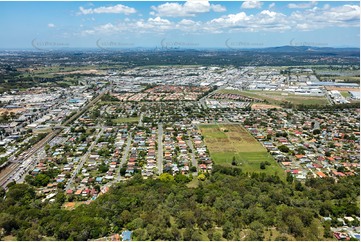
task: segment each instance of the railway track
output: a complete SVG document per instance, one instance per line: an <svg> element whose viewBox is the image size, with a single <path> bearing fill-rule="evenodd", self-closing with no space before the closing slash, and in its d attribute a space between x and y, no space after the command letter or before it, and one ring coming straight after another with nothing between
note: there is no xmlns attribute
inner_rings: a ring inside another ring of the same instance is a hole
<svg viewBox="0 0 361 242"><path fill-rule="evenodd" d="M11 164L1 171L0 184L2 186L9 182L11 179L12 174L13 170L15 170L21 165L18 163L11 163Z"/></svg>
<svg viewBox="0 0 361 242"><path fill-rule="evenodd" d="M22 162L21 163L19 159L16 159L13 161L6 167L0 172L0 186L6 188L6 185L10 182L11 182L14 175L14 171L20 166ZM26 151L21 160L26 160L30 157L35 153L47 143L61 132L61 129L58 129L54 130L41 140L32 147ZM65 126L69 124L77 118L88 109L93 105L100 100L100 98L109 90L105 90L105 91L101 93L84 107L66 121L65 121L63 125Z"/></svg>

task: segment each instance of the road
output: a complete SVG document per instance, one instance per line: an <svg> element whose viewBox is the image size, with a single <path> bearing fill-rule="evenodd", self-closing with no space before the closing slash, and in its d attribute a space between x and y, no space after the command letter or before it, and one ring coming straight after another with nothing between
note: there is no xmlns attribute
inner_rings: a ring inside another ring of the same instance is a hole
<svg viewBox="0 0 361 242"><path fill-rule="evenodd" d="M191 155L192 165L196 167L197 169L198 172L198 164L196 159L195 158L195 154L196 150L194 148L193 144L191 140L187 140L186 142L188 146L189 146L192 151ZM194 171L193 176L195 176L199 173L195 172Z"/></svg>
<svg viewBox="0 0 361 242"><path fill-rule="evenodd" d="M143 125L142 118L143 120L143 113L141 113L138 125L138 127L142 127Z"/></svg>
<svg viewBox="0 0 361 242"><path fill-rule="evenodd" d="M327 90L325 88L323 91L326 98L329 103L329 104L333 105L334 103Z"/></svg>
<svg viewBox="0 0 361 242"><path fill-rule="evenodd" d="M163 127L162 123L159 123L158 126L158 154L157 159L158 167L158 173L159 175L163 173Z"/></svg>
<svg viewBox="0 0 361 242"><path fill-rule="evenodd" d="M222 86L218 88L207 95L203 97L200 99L199 98L199 102L203 107L205 110L207 107L205 100L206 98L214 93L215 93L220 90L224 89L228 86Z"/></svg>
<svg viewBox="0 0 361 242"><path fill-rule="evenodd" d="M96 137L95 141L91 144L86 153L86 154L83 155L80 161L77 166L76 171L75 169L71 178L70 178L68 182L65 190L66 190L70 189L73 182L75 178L82 168L84 164L88 159L89 155L90 155L92 150L97 143L102 134L103 134L104 128L101 128L101 129Z"/></svg>
<svg viewBox="0 0 361 242"><path fill-rule="evenodd" d="M130 132L128 132L127 143L125 148L123 154L121 161L119 165L120 170L127 161L128 156L131 144L132 138L132 136ZM118 181L122 180L121 179L120 173L119 172L116 179Z"/></svg>

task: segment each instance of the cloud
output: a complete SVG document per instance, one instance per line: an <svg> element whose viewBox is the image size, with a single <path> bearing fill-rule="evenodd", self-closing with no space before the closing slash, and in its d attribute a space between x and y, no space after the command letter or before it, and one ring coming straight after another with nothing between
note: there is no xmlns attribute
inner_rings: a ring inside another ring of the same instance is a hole
<svg viewBox="0 0 361 242"><path fill-rule="evenodd" d="M136 9L120 4L117 4L117 5L106 7L104 6L96 8L92 8L86 9L82 7L79 8L80 12L78 12L79 15L96 14L105 14L110 13L114 14L121 13L127 15L132 14L137 12Z"/></svg>
<svg viewBox="0 0 361 242"><path fill-rule="evenodd" d="M323 8L319 8L315 7L304 11L296 11L291 14L290 20L296 23L295 27L301 30L312 30L319 29L327 27L358 27L360 24L360 6L356 5L347 5L332 7L327 6Z"/></svg>
<svg viewBox="0 0 361 242"><path fill-rule="evenodd" d="M169 3L165 3L158 6L152 6L151 9L155 11L150 14L162 17L192 17L197 15L197 14L210 12L211 11L218 12L222 12L227 11L225 7L219 4L211 4L207 1L188 1L183 4L183 5L179 3L173 3L175 2Z"/></svg>
<svg viewBox="0 0 361 242"><path fill-rule="evenodd" d="M268 8L270 9L274 8L276 4L274 3L270 3L272 4L269 4Z"/></svg>
<svg viewBox="0 0 361 242"><path fill-rule="evenodd" d="M246 1L242 3L241 8L248 9L261 8L263 4L262 2L253 0L249 0L251 1Z"/></svg>
<svg viewBox="0 0 361 242"><path fill-rule="evenodd" d="M211 9L215 12L225 12L226 10L227 9L223 6L219 4L211 4Z"/></svg>
<svg viewBox="0 0 361 242"><path fill-rule="evenodd" d="M291 28L287 23L287 16L281 13L271 11L267 10L264 10L259 13L255 15L247 15L244 11L236 14L230 14L226 16L212 20L207 23L209 26L213 25L218 29L231 30L232 33L236 30L245 32L268 31L276 31L280 32Z"/></svg>
<svg viewBox="0 0 361 242"><path fill-rule="evenodd" d="M342 6L330 7L331 6L321 8L315 7L311 9L300 9L286 15L286 14L269 9L260 11L254 14L248 14L243 11L233 14L226 15L206 21L191 19L185 17L178 21L173 21L160 16L156 16L146 19L135 19L128 18L120 22L114 23L109 23L91 28L82 32L83 35L99 34L130 33L166 33L169 31L179 31L185 33L192 33L196 34L205 33L219 33L242 32L276 32L281 33L287 31L307 31L331 27L358 27L360 24L360 7L356 5L350 5L346 4ZM199 7L197 11L202 11Z"/></svg>
<svg viewBox="0 0 361 242"><path fill-rule="evenodd" d="M56 25L52 23L48 23L47 27L48 26L50 28L54 28L55 26Z"/></svg>
<svg viewBox="0 0 361 242"><path fill-rule="evenodd" d="M100 34L105 35L132 33L146 33L163 32L174 29L176 28L176 24L166 19L162 18L158 16L154 18L148 18L147 20L141 19L128 19L123 22L118 22L117 24L109 23L97 26L87 30L81 31L81 35L85 36L90 35Z"/></svg>
<svg viewBox="0 0 361 242"><path fill-rule="evenodd" d="M307 8L311 8L317 5L317 2L312 1L314 2L302 3L291 3L287 5L289 9L290 8L292 9L297 8L302 8L300 9Z"/></svg>

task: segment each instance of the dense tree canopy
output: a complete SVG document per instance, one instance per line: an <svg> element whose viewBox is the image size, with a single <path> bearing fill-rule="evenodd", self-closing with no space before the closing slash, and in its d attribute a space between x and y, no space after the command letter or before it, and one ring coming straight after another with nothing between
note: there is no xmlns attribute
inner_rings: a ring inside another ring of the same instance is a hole
<svg viewBox="0 0 361 242"><path fill-rule="evenodd" d="M40 202L30 185L21 184L12 186L0 203L0 224L3 236L11 234L22 240L40 240L45 236L59 240L85 240L98 238L127 229L133 230L133 239L142 240L235 240L246 239L251 240L274 239L320 240L330 235L329 225L322 221L321 216L330 216L334 218L345 216L359 216L359 208L357 204L359 189L359 176L342 178L337 183L332 179L312 179L303 184L291 181L282 181L279 177L262 174L245 174L233 167L218 169L204 181L200 180L198 188L187 188L185 177L179 176L172 180L167 174L156 180L151 179L143 180L139 174L126 183L116 184L108 193L100 196L88 205L82 205L71 211L62 209L63 196L59 196L54 203ZM269 236L268 230L274 230L277 237Z"/></svg>

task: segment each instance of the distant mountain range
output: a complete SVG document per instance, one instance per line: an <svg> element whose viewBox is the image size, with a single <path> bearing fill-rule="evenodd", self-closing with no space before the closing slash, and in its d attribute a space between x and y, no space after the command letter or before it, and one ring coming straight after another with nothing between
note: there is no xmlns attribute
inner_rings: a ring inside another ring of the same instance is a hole
<svg viewBox="0 0 361 242"><path fill-rule="evenodd" d="M358 52L361 50L358 48L342 48L324 47L304 46L300 46L286 45L288 46L270 47L264 48L250 49L248 50L264 52L323 52L321 53L330 52Z"/></svg>

